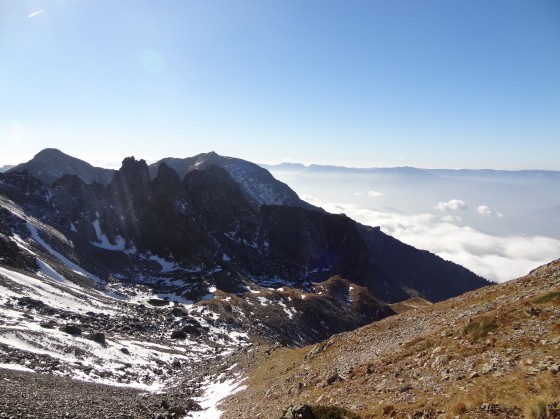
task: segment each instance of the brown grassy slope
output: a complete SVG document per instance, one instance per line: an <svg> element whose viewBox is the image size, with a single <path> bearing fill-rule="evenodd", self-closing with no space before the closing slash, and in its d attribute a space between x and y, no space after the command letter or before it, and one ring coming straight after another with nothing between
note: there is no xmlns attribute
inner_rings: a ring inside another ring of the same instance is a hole
<svg viewBox="0 0 560 419"><path fill-rule="evenodd" d="M522 417L560 398L560 259L532 272L527 276L504 284L483 288L434 305L423 305L354 331L337 335L319 344L298 349L276 348L262 358L244 382L248 387L227 400L221 408L227 410L222 418L280 418L283 408L291 404L333 405L345 407L365 418L382 417L505 417Z"/></svg>

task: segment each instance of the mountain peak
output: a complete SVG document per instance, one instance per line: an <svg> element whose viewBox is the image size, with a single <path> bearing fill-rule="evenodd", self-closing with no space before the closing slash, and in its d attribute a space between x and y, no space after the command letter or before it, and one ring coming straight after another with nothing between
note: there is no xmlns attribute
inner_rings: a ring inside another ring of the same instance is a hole
<svg viewBox="0 0 560 419"><path fill-rule="evenodd" d="M184 158L165 158L149 166L151 178L157 175L159 166L164 163L176 171L182 180L191 171L205 170L211 166L216 166L225 170L235 182L239 184L242 192L250 202L257 206L264 205L289 205L318 210L319 209L301 200L289 186L277 180L265 169L256 164L245 160L232 157L222 156L213 151L202 153L192 157Z"/></svg>
<svg viewBox="0 0 560 419"><path fill-rule="evenodd" d="M26 171L32 176L38 179L46 185L51 185L65 174L78 175L84 182L89 183L98 182L96 183L106 184L110 181L113 175L113 170L95 167L84 161L68 155L57 149L53 148L46 148L37 153L30 161L18 165L10 169L9 172L21 172Z"/></svg>
<svg viewBox="0 0 560 419"><path fill-rule="evenodd" d="M72 157L68 155L67 155L61 151L55 148L45 148L37 153L34 157L36 158L51 157Z"/></svg>

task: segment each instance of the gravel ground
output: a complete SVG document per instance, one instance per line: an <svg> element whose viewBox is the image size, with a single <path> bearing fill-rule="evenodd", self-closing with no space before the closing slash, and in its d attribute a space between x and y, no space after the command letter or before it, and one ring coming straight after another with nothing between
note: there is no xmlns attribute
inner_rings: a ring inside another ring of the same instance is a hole
<svg viewBox="0 0 560 419"><path fill-rule="evenodd" d="M193 392L187 388L175 388L170 392L162 394L149 393L142 390L89 383L60 376L10 370L0 368L0 418L162 418L182 417L187 411L199 410L198 404L192 400Z"/></svg>

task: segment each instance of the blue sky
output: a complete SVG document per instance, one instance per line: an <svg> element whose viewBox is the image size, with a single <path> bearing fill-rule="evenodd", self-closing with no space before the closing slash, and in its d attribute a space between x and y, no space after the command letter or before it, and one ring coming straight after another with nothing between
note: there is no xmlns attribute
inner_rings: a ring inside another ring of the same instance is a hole
<svg viewBox="0 0 560 419"><path fill-rule="evenodd" d="M183 157L213 150L221 154L267 163L286 161L357 166L380 166L530 168L560 169L560 2L556 0L439 0L411 1L247 0L200 1L0 0L0 165L26 161L44 147L54 147L98 165L115 166L127 155L153 160L168 156Z"/></svg>

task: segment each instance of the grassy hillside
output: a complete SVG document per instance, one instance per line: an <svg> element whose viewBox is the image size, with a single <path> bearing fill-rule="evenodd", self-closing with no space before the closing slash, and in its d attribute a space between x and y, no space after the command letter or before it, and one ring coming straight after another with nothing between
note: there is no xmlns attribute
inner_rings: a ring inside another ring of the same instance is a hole
<svg viewBox="0 0 560 419"><path fill-rule="evenodd" d="M298 349L270 348L251 355L258 358L244 383L248 387L231 398L222 406L227 410L222 418L280 418L285 407L305 403L328 412L325 407L339 407L339 413L324 417L351 417L349 412L363 418L391 417L398 418L412 418L558 417L557 403L560 399L560 259L532 272L525 277L503 284L484 288L434 305L411 302L399 314L354 331L337 335L319 344Z"/></svg>

